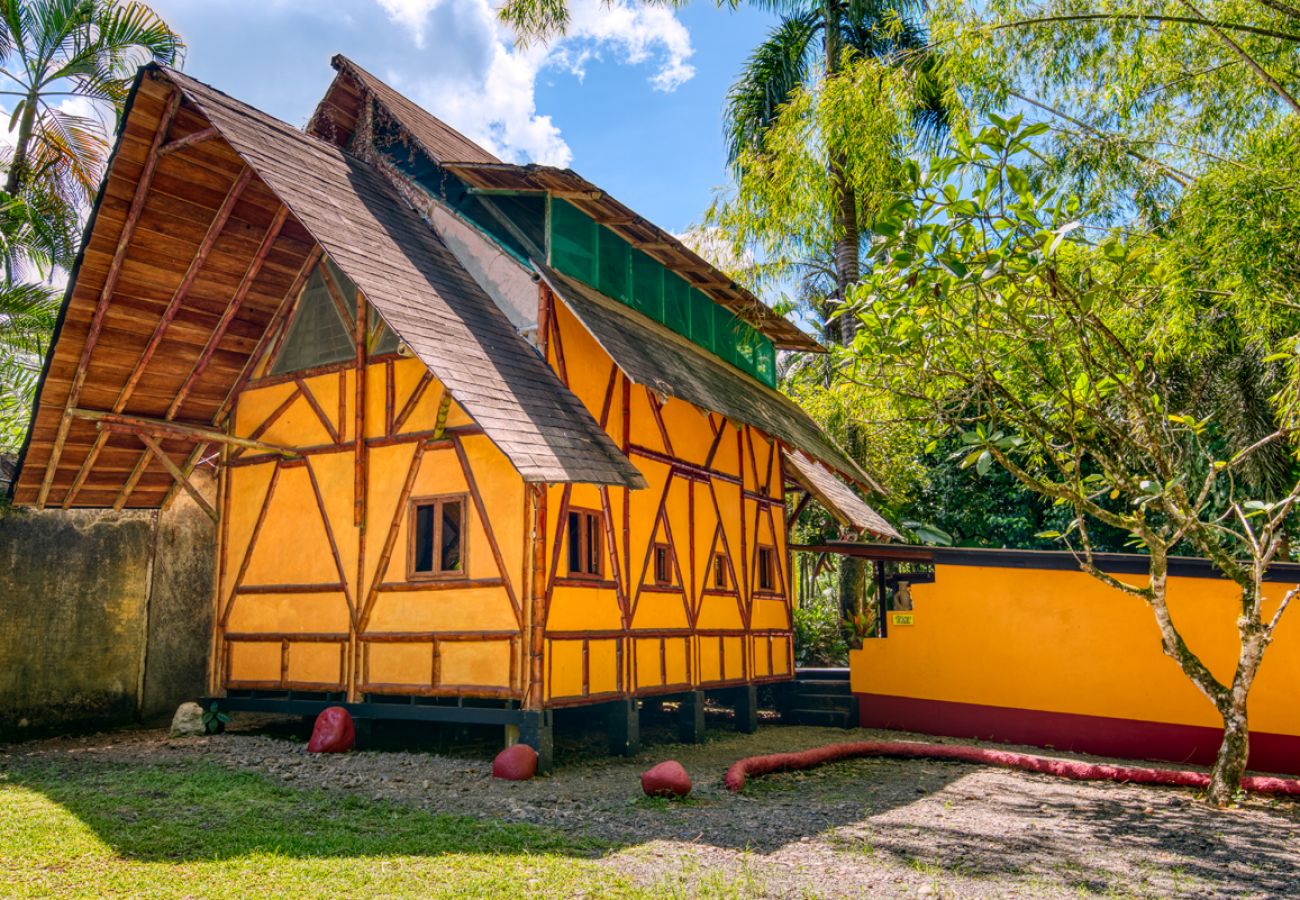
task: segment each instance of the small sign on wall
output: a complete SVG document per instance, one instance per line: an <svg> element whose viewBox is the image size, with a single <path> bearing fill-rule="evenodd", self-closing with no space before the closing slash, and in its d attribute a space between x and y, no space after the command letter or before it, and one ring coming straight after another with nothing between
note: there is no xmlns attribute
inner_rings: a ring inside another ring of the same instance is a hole
<svg viewBox="0 0 1300 900"><path fill-rule="evenodd" d="M892 612L890 615L890 624L896 626L910 626L914 625L914 614L910 612Z"/></svg>

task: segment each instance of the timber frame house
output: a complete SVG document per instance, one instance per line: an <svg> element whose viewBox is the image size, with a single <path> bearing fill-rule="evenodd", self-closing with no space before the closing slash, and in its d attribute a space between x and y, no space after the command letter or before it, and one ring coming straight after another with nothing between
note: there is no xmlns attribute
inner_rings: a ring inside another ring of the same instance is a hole
<svg viewBox="0 0 1300 900"><path fill-rule="evenodd" d="M789 522L813 499L856 532L895 536L847 484L878 492L872 479L775 388L775 351L819 351L821 347L683 245L568 169L504 164L346 59L335 57L336 77L305 131L293 128L176 71L151 64L139 72L65 301L12 496L31 507L159 508L184 490L219 523L208 691L228 709L310 713L339 702L359 716L506 724L549 758L551 709L603 703L617 750L635 748L638 697L680 697L687 736L697 732L705 689L734 698L741 727L752 727L755 685L793 678ZM191 484L200 465L218 474L215 501Z"/></svg>

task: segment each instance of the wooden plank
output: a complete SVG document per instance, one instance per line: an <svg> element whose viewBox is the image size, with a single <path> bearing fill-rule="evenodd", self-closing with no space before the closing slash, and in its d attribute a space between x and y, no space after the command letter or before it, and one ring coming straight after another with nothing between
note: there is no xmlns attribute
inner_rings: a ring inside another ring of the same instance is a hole
<svg viewBox="0 0 1300 900"><path fill-rule="evenodd" d="M113 412L121 412L161 343L165 332L183 302L217 239L227 222L235 204L253 176L252 170L245 167L232 185L222 205L213 219L203 242L193 258L187 270L138 360L132 374L120 391L118 398L113 407Z"/></svg>
<svg viewBox="0 0 1300 900"><path fill-rule="evenodd" d="M38 494L36 507L44 509L72 420L71 411L77 405L82 387L88 374L89 363L134 232L142 212L158 163L158 150L164 140L181 101L180 91L173 87L157 128L140 176L136 183L134 196L116 246L115 251L95 308L76 371L65 402L63 413Z"/></svg>

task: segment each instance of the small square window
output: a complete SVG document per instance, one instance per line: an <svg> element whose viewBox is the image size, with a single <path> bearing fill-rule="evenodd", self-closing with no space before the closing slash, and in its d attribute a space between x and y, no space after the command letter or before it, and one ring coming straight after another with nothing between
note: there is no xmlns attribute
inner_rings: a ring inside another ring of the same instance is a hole
<svg viewBox="0 0 1300 900"><path fill-rule="evenodd" d="M711 577L710 584L714 590L728 590L730 586L726 556L721 553L715 553L712 558L710 570Z"/></svg>
<svg viewBox="0 0 1300 900"><path fill-rule="evenodd" d="M411 535L408 577L413 579L462 576L465 570L465 549L466 505L464 495L412 500L410 529Z"/></svg>
<svg viewBox="0 0 1300 900"><path fill-rule="evenodd" d="M603 554L600 549L603 529L603 518L601 512L588 510L570 510L567 522L569 574L577 577L599 578L603 573Z"/></svg>
<svg viewBox="0 0 1300 900"><path fill-rule="evenodd" d="M776 580L775 575L775 552L773 548L760 545L757 556L757 586L760 591L775 591Z"/></svg>
<svg viewBox="0 0 1300 900"><path fill-rule="evenodd" d="M675 582L673 570L672 549L669 544L655 544L653 553L654 571L654 582L658 585L673 585Z"/></svg>

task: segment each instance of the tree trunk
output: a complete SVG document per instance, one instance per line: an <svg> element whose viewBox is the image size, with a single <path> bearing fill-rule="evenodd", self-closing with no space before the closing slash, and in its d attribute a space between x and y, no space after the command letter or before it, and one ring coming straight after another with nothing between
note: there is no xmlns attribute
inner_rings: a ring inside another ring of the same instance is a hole
<svg viewBox="0 0 1300 900"><path fill-rule="evenodd" d="M5 185L5 192L11 196L16 195L23 182L23 171L26 167L27 155L39 102L38 92L32 91L26 98L23 112Z"/></svg>
<svg viewBox="0 0 1300 900"><path fill-rule="evenodd" d="M1224 722L1223 739L1211 775L1211 782L1208 790L1207 801L1218 806L1227 806L1233 801L1246 768L1249 751L1249 736L1245 694L1243 693L1240 704L1235 701L1221 712Z"/></svg>

